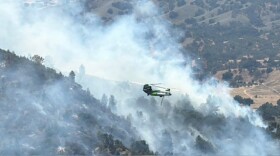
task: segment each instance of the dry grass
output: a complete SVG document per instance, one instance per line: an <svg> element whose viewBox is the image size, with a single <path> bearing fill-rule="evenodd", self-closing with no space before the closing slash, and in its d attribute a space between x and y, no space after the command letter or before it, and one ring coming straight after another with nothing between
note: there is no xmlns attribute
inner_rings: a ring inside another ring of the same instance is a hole
<svg viewBox="0 0 280 156"><path fill-rule="evenodd" d="M268 77L263 84L250 87L244 87L234 88L231 93L232 96L239 95L245 98L252 98L254 101L255 102L251 107L255 109L259 107L263 104L267 102L269 102L275 105L278 99L280 99L280 71L274 71L268 75Z"/></svg>

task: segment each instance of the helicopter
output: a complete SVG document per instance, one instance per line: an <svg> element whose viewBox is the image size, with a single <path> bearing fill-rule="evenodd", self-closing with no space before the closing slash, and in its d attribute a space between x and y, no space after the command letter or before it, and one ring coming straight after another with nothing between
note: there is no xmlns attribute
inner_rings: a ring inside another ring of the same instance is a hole
<svg viewBox="0 0 280 156"><path fill-rule="evenodd" d="M162 97L161 104L162 105L163 100L165 96L171 96L172 94L170 92L170 88L168 88L162 87L157 85L159 84L146 84L143 86L143 90L149 97L149 95L153 96L157 96ZM155 90L153 90L152 87L153 86L157 88L161 88L165 90L159 90L161 89Z"/></svg>
<svg viewBox="0 0 280 156"><path fill-rule="evenodd" d="M143 86L143 90L146 94L147 92L148 97L149 95L154 96L158 96L160 97L169 96L173 95L170 93L170 88L161 87L156 84L146 84ZM153 91L152 86L156 86L154 87L159 88L166 89L164 90L159 90L161 89L155 90L154 89Z"/></svg>

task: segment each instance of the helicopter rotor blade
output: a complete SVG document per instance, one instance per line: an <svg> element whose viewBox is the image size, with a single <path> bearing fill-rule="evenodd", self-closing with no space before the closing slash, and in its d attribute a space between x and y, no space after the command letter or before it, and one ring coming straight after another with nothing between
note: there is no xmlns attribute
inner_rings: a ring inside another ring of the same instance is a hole
<svg viewBox="0 0 280 156"><path fill-rule="evenodd" d="M168 88L159 86L155 85L154 84L155 87L165 89L170 89Z"/></svg>
<svg viewBox="0 0 280 156"><path fill-rule="evenodd" d="M133 81L127 81L130 83L140 85L144 85L144 83Z"/></svg>
<svg viewBox="0 0 280 156"><path fill-rule="evenodd" d="M151 84L149 85L156 86L161 84L163 83L153 83L155 84Z"/></svg>

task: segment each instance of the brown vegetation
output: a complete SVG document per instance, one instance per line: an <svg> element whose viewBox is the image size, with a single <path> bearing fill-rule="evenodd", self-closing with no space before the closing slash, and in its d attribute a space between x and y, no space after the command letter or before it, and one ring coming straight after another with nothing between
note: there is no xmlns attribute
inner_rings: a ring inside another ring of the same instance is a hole
<svg viewBox="0 0 280 156"><path fill-rule="evenodd" d="M267 102L271 103L274 105L276 105L277 100L280 99L280 71L274 71L268 75L267 79L264 80L264 83L258 85L254 85L249 87L245 87L233 88L231 92L231 94L232 96L239 95L245 98L251 98L254 100L254 104L250 106L253 108L257 108Z"/></svg>

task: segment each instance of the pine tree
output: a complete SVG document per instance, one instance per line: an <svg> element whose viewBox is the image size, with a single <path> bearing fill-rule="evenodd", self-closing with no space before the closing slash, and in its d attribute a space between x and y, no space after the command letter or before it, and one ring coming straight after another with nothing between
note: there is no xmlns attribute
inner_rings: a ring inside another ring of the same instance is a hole
<svg viewBox="0 0 280 156"><path fill-rule="evenodd" d="M75 79L75 75L74 71L71 71L69 74L70 81L71 79L74 83Z"/></svg>
<svg viewBox="0 0 280 156"><path fill-rule="evenodd" d="M107 106L108 102L108 98L106 94L103 94L101 99L101 103L103 106Z"/></svg>
<svg viewBox="0 0 280 156"><path fill-rule="evenodd" d="M116 108L116 103L115 98L112 94L109 99L109 109L110 107L112 111L113 109L113 112Z"/></svg>

